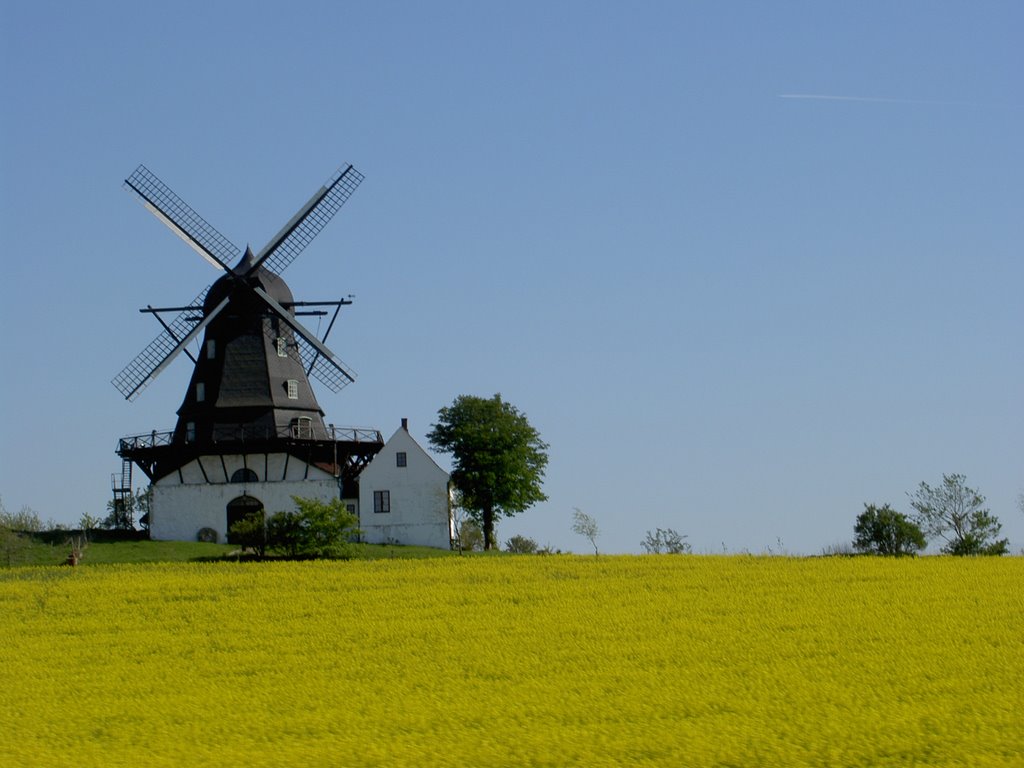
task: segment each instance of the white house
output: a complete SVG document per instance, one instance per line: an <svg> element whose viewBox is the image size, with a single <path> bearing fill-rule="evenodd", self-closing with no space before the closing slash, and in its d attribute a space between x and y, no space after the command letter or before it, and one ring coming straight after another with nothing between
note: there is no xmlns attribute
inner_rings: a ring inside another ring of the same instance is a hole
<svg viewBox="0 0 1024 768"><path fill-rule="evenodd" d="M369 543L389 543L450 549L453 534L449 490L449 476L413 438L408 431L408 421L403 417L402 424L359 475L359 527L364 532L363 540Z"/></svg>

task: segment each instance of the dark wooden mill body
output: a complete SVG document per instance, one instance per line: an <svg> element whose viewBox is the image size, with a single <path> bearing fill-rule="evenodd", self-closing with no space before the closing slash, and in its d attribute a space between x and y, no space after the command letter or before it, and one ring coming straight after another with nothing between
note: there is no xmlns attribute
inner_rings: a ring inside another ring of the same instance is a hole
<svg viewBox="0 0 1024 768"><path fill-rule="evenodd" d="M358 474L384 444L379 430L328 426L309 380L311 376L336 393L356 376L324 344L341 308L352 301L296 302L280 274L347 200L363 178L351 165L339 171L315 194L259 253L241 252L142 165L124 183L139 196L145 206L224 275L185 306L139 310L155 315L164 329L112 382L130 401L182 351L195 363L174 430L124 437L116 450L122 461L122 473L113 477L115 504L131 514L131 465L139 466L153 483L202 457L219 457L226 477L218 478L217 461L198 462L209 483L229 482L224 455L265 456L285 454L336 476L342 496L354 496ZM322 340L299 323L298 315L326 315L331 307L335 310ZM203 334L195 355L188 348Z"/></svg>

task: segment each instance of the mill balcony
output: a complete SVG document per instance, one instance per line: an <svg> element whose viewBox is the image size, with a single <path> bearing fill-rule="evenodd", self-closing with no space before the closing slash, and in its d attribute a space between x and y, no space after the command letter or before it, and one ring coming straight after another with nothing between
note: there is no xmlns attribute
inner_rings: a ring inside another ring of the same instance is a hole
<svg viewBox="0 0 1024 768"><path fill-rule="evenodd" d="M352 427L328 427L328 439L315 439L302 423L275 429L240 424L214 430L213 435L208 439L175 441L175 431L156 431L120 438L116 452L124 460L134 463L153 481L176 470L198 457L208 455L225 455L231 453L270 453L285 452L344 476L355 476L384 445L383 434L377 429Z"/></svg>
<svg viewBox="0 0 1024 768"><path fill-rule="evenodd" d="M210 444L262 443L273 441L314 440L308 427L300 424L275 429L248 425L232 426L228 428L215 428ZM130 452L170 447L174 445L174 430L155 431L123 437L119 441L117 452L120 456ZM332 427L327 428L331 436L326 442L384 444L383 436L379 430L369 428L347 427ZM186 444L195 445L199 442L206 442L185 439Z"/></svg>

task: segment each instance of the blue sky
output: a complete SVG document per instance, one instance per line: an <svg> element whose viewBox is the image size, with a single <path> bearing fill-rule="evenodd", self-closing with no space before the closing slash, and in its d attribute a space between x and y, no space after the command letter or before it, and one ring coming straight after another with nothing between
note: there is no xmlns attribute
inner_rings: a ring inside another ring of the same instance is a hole
<svg viewBox="0 0 1024 768"><path fill-rule="evenodd" d="M191 369L183 357L133 403L125 402L109 381L160 329L137 308L188 302L217 274L134 201L120 182L142 162L233 241L259 248L340 164L353 162L367 181L285 275L298 299L354 297L328 342L360 378L341 393L318 392L329 422L393 431L405 416L420 442L441 408L460 394L502 395L525 412L550 445L546 503L498 526L502 540L518 532L563 549L588 549L569 529L574 506L598 519L603 551L636 552L646 530L669 526L687 535L697 552L784 550L810 554L851 538L854 519L867 501L909 512L906 493L956 471L985 494L1017 551L1024 546L1024 517L1015 505L1024 488L1024 301L1024 150L1024 8L1015 2L650 2L95 3L2 3L0 226L4 234L2 431L0 493L8 510L30 505L43 517L70 523L105 509L120 436L172 427Z"/></svg>

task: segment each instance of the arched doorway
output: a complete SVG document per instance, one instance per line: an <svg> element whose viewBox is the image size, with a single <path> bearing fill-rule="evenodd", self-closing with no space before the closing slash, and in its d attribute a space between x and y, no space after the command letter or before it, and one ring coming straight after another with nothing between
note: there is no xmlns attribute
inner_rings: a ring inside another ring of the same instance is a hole
<svg viewBox="0 0 1024 768"><path fill-rule="evenodd" d="M241 520L250 514L256 512L263 513L264 507L263 503L255 497L245 494L241 496L237 497L229 502L226 507L226 524L227 540L231 542L230 531L233 524Z"/></svg>

